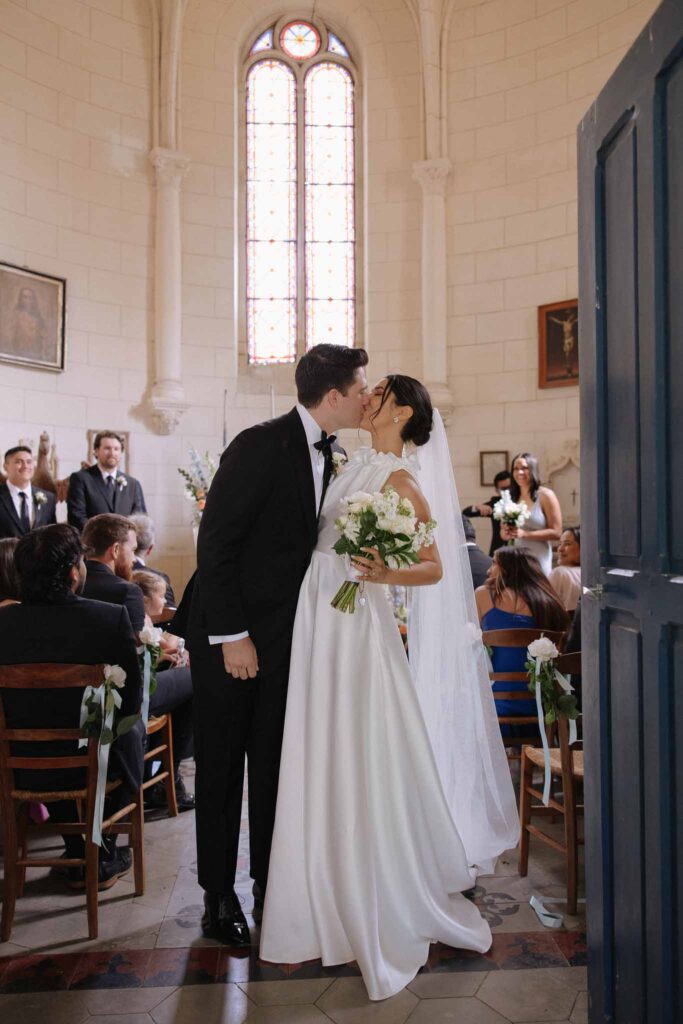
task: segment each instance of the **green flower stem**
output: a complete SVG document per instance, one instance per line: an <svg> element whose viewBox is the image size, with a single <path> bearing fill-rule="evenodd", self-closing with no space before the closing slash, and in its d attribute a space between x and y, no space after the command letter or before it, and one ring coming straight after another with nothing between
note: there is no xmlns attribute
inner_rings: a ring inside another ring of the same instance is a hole
<svg viewBox="0 0 683 1024"><path fill-rule="evenodd" d="M339 589L332 601L331 606L341 612L355 613L356 595L359 588L359 583L349 581L345 581Z"/></svg>

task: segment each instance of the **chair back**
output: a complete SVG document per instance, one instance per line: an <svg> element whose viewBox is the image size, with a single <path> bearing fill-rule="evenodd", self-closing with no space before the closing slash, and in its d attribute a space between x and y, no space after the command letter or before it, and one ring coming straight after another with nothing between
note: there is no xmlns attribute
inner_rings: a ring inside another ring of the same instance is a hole
<svg viewBox="0 0 683 1024"><path fill-rule="evenodd" d="M84 753L68 753L60 754L50 751L48 756L12 754L11 744L20 742L45 743L76 741L82 737L79 726L68 728L16 728L8 727L2 691L15 690L35 692L37 699L39 692L48 690L83 689L89 685L98 687L104 679L104 665L30 663L0 666L0 792L3 802L11 803L11 794L16 791L15 770L40 771L60 771L66 769L81 769L88 772L88 788L94 788L97 771L97 743L92 739ZM64 799L62 790L51 790L48 784L48 792L53 799ZM43 793L41 797L43 802L50 797Z"/></svg>
<svg viewBox="0 0 683 1024"><path fill-rule="evenodd" d="M513 628L483 631L482 637L484 644L488 647L519 648L526 648L535 640L546 637L558 646L565 634L560 631L555 631L532 628ZM492 681L528 682L528 675L526 671L497 673L492 671L488 674ZM496 698L510 700L530 700L529 693L514 691L503 694L497 691Z"/></svg>
<svg viewBox="0 0 683 1024"><path fill-rule="evenodd" d="M572 746L569 742L569 721L565 715L559 715L556 722L558 743L560 748L563 782L566 791L566 786L572 782L574 775L574 760L572 754ZM581 652L574 652L562 655L556 660L556 667L564 676L581 675ZM556 689L559 695L565 691L557 682Z"/></svg>

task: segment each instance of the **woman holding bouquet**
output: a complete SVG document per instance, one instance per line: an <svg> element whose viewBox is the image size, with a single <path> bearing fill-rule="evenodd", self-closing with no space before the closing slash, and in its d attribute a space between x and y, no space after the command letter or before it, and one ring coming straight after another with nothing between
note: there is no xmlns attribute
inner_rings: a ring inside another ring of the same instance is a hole
<svg viewBox="0 0 683 1024"><path fill-rule="evenodd" d="M426 961L431 941L484 952L491 944L490 929L475 906L461 895L500 852L517 844L518 828L515 801L491 695L444 428L424 386L412 378L391 374L372 390L361 426L372 434L373 447L359 450L330 483L322 509L318 541L301 588L295 624L276 816L261 936L260 958L284 964L320 958L326 966L357 960L371 999L384 999L404 988ZM354 611L335 600L349 578L347 564L334 550L351 506L393 495L399 516L413 510L420 525L436 518L437 547L425 526L415 563L391 568L380 553L380 543L352 559L362 588ZM409 620L410 667L382 584L414 587ZM405 443L419 447L421 468L415 455L404 456Z"/></svg>
<svg viewBox="0 0 683 1024"><path fill-rule="evenodd" d="M541 485L539 468L537 457L526 451L515 456L512 462L512 482L510 488L510 496L513 502L525 502L531 514L523 527L513 527L503 523L501 527L501 537L507 541L514 541L514 546L524 548L537 559L545 575L549 577L552 567L552 551L551 542L560 539L562 526L562 516L560 504L553 490Z"/></svg>

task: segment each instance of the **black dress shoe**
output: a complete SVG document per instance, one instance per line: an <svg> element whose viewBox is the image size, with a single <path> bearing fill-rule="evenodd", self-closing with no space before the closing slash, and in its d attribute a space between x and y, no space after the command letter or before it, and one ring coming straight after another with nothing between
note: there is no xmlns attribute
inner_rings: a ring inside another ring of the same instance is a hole
<svg viewBox="0 0 683 1024"><path fill-rule="evenodd" d="M264 889L256 882L254 882L252 889L254 900L252 915L254 922L260 925L263 917L264 895Z"/></svg>
<svg viewBox="0 0 683 1024"><path fill-rule="evenodd" d="M251 942L248 926L237 895L233 891L229 893L204 893L204 901L205 911L201 921L202 931L205 936L217 939L227 945L238 947L250 946Z"/></svg>
<svg viewBox="0 0 683 1024"><path fill-rule="evenodd" d="M128 847L116 847L114 853L110 858L103 860L101 855L98 870L98 890L102 891L111 888L123 874L130 870L132 863L132 850ZM69 888L81 891L85 889L85 868L69 868L67 884Z"/></svg>
<svg viewBox="0 0 683 1024"><path fill-rule="evenodd" d="M152 787L146 792L144 801L146 810L161 810L167 808L167 804L166 791L164 786L161 782ZM195 810L195 798L193 794L188 793L181 775L178 771L175 776L175 780L176 799L179 812Z"/></svg>

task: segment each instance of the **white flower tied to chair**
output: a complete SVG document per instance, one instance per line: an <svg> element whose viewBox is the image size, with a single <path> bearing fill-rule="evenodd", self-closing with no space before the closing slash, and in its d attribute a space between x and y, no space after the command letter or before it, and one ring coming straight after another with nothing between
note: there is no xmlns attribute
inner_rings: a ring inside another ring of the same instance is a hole
<svg viewBox="0 0 683 1024"><path fill-rule="evenodd" d="M143 679L143 695L141 709L141 717L146 731L148 725L150 697L155 692L157 683L155 674L160 654L160 645L162 630L153 626L145 626L139 634L140 646L137 647L137 652L141 659L141 663Z"/></svg>
<svg viewBox="0 0 683 1024"><path fill-rule="evenodd" d="M544 777L543 804L548 807L550 796L551 777L550 764L550 754L545 726L554 723L558 714L567 714L569 721L569 746L577 741L576 710L576 700L572 695L574 689L569 681L555 666L555 660L559 655L559 650L548 637L542 636L530 644L527 649L530 660L526 663L530 678L529 689L535 693L536 705L544 759ZM557 681L566 696L571 698L564 709L560 702L552 701L545 711L543 705L543 681L553 686Z"/></svg>
<svg viewBox="0 0 683 1024"><path fill-rule="evenodd" d="M432 517L438 524L437 544L443 567L443 577L437 585L409 588L408 637L411 670L445 794L473 873L491 873L497 856L516 845L519 837L519 822L515 796L492 695L487 658L477 614L469 559L446 432L439 410L434 410L433 427L428 443L418 449L417 481L429 504Z"/></svg>
<svg viewBox="0 0 683 1024"><path fill-rule="evenodd" d="M104 680L99 687L87 686L84 691L80 711L80 729L82 736L78 744L79 749L88 745L89 739L96 738L98 742L98 764L93 825L92 841L101 847L108 764L111 744L120 736L129 731L141 716L137 714L122 718L114 729L114 712L121 707L122 701L120 690L125 687L126 671L118 665L104 665Z"/></svg>

